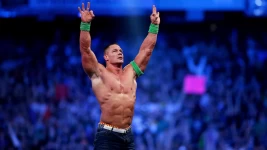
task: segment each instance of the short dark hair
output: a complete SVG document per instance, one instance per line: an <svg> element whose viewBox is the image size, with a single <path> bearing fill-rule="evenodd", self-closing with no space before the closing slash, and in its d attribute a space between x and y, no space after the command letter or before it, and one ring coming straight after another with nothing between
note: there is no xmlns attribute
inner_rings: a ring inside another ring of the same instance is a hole
<svg viewBox="0 0 267 150"><path fill-rule="evenodd" d="M104 54L105 54L108 48L112 45L118 45L118 43L114 42L112 43L111 43L105 46L104 49Z"/></svg>

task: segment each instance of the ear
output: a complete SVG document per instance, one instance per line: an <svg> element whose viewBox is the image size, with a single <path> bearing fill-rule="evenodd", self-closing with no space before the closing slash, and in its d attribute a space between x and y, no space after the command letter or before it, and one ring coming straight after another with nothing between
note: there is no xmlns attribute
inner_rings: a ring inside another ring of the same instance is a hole
<svg viewBox="0 0 267 150"><path fill-rule="evenodd" d="M106 62L107 61L109 60L107 55L105 53L104 56L103 56Z"/></svg>

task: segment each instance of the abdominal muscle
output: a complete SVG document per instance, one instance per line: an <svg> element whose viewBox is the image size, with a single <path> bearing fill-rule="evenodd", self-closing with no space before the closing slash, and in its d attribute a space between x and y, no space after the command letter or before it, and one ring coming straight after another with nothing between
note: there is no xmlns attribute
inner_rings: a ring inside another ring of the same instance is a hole
<svg viewBox="0 0 267 150"><path fill-rule="evenodd" d="M105 86L101 86L101 88L98 87L96 91L95 89L94 92L97 98L100 105L101 111L101 116L100 121L118 128L127 128L131 125L133 117L134 111L134 107L136 96L135 97L136 91L134 90L126 89L125 88L123 93L120 93L120 91L110 89Z"/></svg>

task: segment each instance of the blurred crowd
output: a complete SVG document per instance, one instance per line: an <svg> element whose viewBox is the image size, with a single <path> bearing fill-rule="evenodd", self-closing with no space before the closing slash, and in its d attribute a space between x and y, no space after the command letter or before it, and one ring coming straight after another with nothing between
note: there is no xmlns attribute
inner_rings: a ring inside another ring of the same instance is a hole
<svg viewBox="0 0 267 150"><path fill-rule="evenodd" d="M144 75L137 79L138 84L134 118L132 124L137 150L189 150L193 149L214 150L230 150L235 149L246 150L267 148L267 103L266 80L264 73L266 65L267 55L264 42L250 36L240 39L238 30L233 29L225 33L219 33L193 32L184 34L179 32L160 32L157 44ZM98 103L92 91L90 81L82 69L79 48L79 34L58 30L53 36L49 37L24 39L13 37L5 38L1 37L0 108L0 149L4 149L79 150L89 150L93 149L94 138L101 111ZM103 54L103 48L116 37L116 42L124 49L125 65L134 59L145 36L129 37L114 35L107 37L104 33L92 36L92 49L95 53L99 62L104 63ZM187 75L206 76L206 92L200 95L188 94L183 91L184 77Z"/></svg>

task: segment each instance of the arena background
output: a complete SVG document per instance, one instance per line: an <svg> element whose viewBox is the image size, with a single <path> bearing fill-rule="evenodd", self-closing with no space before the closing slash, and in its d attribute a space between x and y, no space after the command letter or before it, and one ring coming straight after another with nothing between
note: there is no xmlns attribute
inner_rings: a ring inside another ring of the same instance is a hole
<svg viewBox="0 0 267 150"><path fill-rule="evenodd" d="M138 52L139 48L147 33L150 22L149 17L153 3L157 6L161 19L160 30L156 47L144 75L137 79L138 86L134 117L132 125L137 150L196 150L267 149L267 98L266 83L267 37L266 0L149 0L145 1L137 0L91 0L91 6L96 16L91 25L92 47L100 63L104 63L103 56L103 49L108 43L118 42L124 51L126 65L133 59ZM99 106L92 92L90 81L81 67L79 47L79 30L80 20L77 8L81 3L87 1L73 0L0 0L0 138L0 149L16 149L20 150L39 149L45 150L56 149L89 149L93 149L93 141L100 114Z"/></svg>

